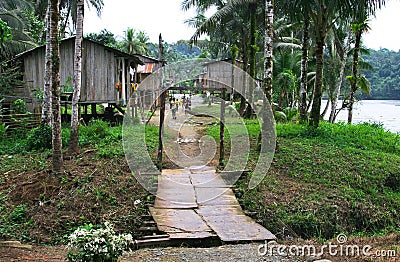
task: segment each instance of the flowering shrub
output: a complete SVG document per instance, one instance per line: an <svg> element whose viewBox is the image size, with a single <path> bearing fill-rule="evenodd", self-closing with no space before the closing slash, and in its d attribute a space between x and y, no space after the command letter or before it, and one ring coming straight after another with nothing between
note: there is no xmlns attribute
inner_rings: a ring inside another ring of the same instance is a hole
<svg viewBox="0 0 400 262"><path fill-rule="evenodd" d="M69 237L68 249L72 250L68 254L68 261L103 262L114 262L118 260L118 257L122 255L123 251L129 250L129 246L133 240L131 234L121 234L117 235L112 226L109 222L105 222L103 228L94 229L92 224L81 227L75 230Z"/></svg>

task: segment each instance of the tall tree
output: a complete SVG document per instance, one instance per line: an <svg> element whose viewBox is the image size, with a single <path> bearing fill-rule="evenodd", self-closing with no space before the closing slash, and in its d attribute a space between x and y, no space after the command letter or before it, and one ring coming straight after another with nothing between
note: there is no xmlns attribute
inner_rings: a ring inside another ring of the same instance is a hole
<svg viewBox="0 0 400 262"><path fill-rule="evenodd" d="M27 50L36 46L36 44L30 34L28 30L28 26L29 22L26 13L32 11L33 7L30 1L24 0L15 1L7 0L0 0L0 19L5 22L10 29L11 33L13 37L3 44L2 49L0 53L0 60L2 61L7 60L17 54Z"/></svg>
<svg viewBox="0 0 400 262"><path fill-rule="evenodd" d="M79 152L78 140L79 134L79 104L81 85L81 78L82 56L82 48L83 32L84 10L84 0L77 0L77 15L75 43L74 76L73 82L74 86L72 101L71 131L70 135L69 148L69 154L75 154Z"/></svg>
<svg viewBox="0 0 400 262"><path fill-rule="evenodd" d="M254 79L256 79L256 53L258 50L258 48L256 44L257 39L257 21L256 17L257 13L257 1L252 1L248 4L249 6L250 20L250 34L249 59L250 67L249 72L250 76ZM247 118L251 118L251 117L253 113L253 100L254 86L255 82L251 82L249 85L249 89L248 104L246 111L244 115Z"/></svg>
<svg viewBox="0 0 400 262"><path fill-rule="evenodd" d="M280 4L284 10L293 15L298 10L303 10L303 15L306 15L310 17L314 25L315 38L316 46L315 50L316 62L316 70L314 86L314 94L311 112L310 115L310 125L314 127L318 127L320 119L322 92L323 75L324 53L325 42L328 30L333 26L335 21L340 17L350 19L353 15L355 9L359 9L361 7L368 10L368 13L372 13L384 3L384 0L365 0L361 1L353 0L333 1L325 0L317 0L313 1L305 0L296 1L288 0L280 0Z"/></svg>
<svg viewBox="0 0 400 262"><path fill-rule="evenodd" d="M350 80L350 86L351 84L350 91L348 109L348 124L352 123L354 101L355 97L354 97L357 90L357 85L359 80L358 73L359 53L360 51L362 34L370 29L368 22L367 16L365 11L363 10L361 14L356 18L357 20L350 25L355 36L355 41L353 53L352 76L347 78Z"/></svg>
<svg viewBox="0 0 400 262"><path fill-rule="evenodd" d="M61 128L61 118L60 95L60 59L58 37L58 25L59 17L58 0L49 0L50 4L50 29L48 33L50 34L51 46L51 52L45 55L50 57L51 61L51 85L52 107L52 170L53 174L58 175L62 174L64 172L63 159L62 149Z"/></svg>
<svg viewBox="0 0 400 262"><path fill-rule="evenodd" d="M150 53L149 44L149 38L146 33L142 31L136 32L136 30L132 28L128 28L125 32L125 36L122 42L122 50L130 54L134 54L149 55Z"/></svg>
<svg viewBox="0 0 400 262"><path fill-rule="evenodd" d="M335 89L333 90L331 99L332 101L331 110L329 118L329 123L334 123L337 115L337 106L340 94L341 94L341 89L346 66L347 62L348 54L350 49L351 39L351 34L350 30L347 30L347 32L344 40L343 41L343 45L341 39L335 34L337 49L342 51L337 52L339 57L340 57L341 63L339 74L339 76L337 79Z"/></svg>
<svg viewBox="0 0 400 262"><path fill-rule="evenodd" d="M308 121L307 108L307 96L308 76L307 78L308 72L308 60L309 48L309 44L310 32L309 34L310 24L309 18L306 11L304 12L304 16L302 36L302 51L301 72L300 79L299 100L298 107L300 115L300 121L304 122Z"/></svg>
<svg viewBox="0 0 400 262"><path fill-rule="evenodd" d="M116 46L117 42L113 33L108 31L107 29L103 29L99 32L101 33L90 33L85 35L85 38L90 39L97 42L107 46L114 47Z"/></svg>
<svg viewBox="0 0 400 262"><path fill-rule="evenodd" d="M52 48L51 41L51 36L50 32L51 26L51 18L50 14L51 8L51 3L49 0L48 3L45 19L46 17L46 38L45 51L46 55L45 60L45 72L44 79L43 96L42 105L41 120L43 124L51 125L51 106L52 100L51 93L51 89L50 87L52 79L51 80L52 70L51 68L52 64L52 59L50 54L52 53L51 46Z"/></svg>

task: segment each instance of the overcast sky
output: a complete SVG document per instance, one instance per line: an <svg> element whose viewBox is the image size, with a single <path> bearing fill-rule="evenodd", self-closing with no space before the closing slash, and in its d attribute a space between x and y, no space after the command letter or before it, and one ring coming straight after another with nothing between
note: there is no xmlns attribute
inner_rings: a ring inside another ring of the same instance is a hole
<svg viewBox="0 0 400 262"><path fill-rule="evenodd" d="M184 20L193 16L194 12L182 12L180 5L182 0L104 0L104 6L101 18L97 17L93 8L85 11L85 16L84 33L99 32L104 28L113 33L118 37L122 38L125 30L129 27L147 32L151 42L158 42L158 35L162 32L163 39L170 43L183 39L189 39L195 30L184 24ZM376 49L385 48L396 51L400 50L400 36L398 27L400 26L400 0L388 0L385 8L377 12L376 18L371 18L371 31L363 36L365 46Z"/></svg>

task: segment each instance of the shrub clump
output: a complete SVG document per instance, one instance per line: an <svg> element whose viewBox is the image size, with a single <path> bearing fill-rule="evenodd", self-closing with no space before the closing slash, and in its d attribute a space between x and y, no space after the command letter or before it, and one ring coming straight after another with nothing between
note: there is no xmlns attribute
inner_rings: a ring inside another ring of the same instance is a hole
<svg viewBox="0 0 400 262"><path fill-rule="evenodd" d="M28 152L29 151L33 150L50 149L52 146L52 129L49 125L43 124L41 124L41 125L29 131L27 138L26 144Z"/></svg>
<svg viewBox="0 0 400 262"><path fill-rule="evenodd" d="M117 235L110 223L106 222L104 224L104 228L95 229L92 224L81 227L75 230L69 237L68 249L73 250L68 253L68 261L96 261L113 262L118 260L119 256L121 256L123 252L129 249L129 245L133 242L132 234L121 234Z"/></svg>

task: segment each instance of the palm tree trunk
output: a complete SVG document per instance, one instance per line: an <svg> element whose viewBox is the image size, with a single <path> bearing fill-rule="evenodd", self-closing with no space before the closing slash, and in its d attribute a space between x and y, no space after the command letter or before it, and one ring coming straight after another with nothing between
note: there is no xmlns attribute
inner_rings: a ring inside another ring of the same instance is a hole
<svg viewBox="0 0 400 262"><path fill-rule="evenodd" d="M264 74L263 89L267 99L272 106L272 101L273 79L273 43L272 41L274 32L273 25L274 20L273 16L274 16L273 10L274 6L274 0L266 0L265 3L266 8L265 9L265 22L264 55Z"/></svg>
<svg viewBox="0 0 400 262"><path fill-rule="evenodd" d="M243 92L241 95L241 99L240 103L239 112L238 113L242 116L243 116L246 108L246 95L247 89L246 91L247 82L247 78L243 78ZM247 72L248 59L247 42L244 36L243 47L243 52L242 56L243 62L243 71Z"/></svg>
<svg viewBox="0 0 400 262"><path fill-rule="evenodd" d="M50 18L50 14L51 6L49 0L46 13L46 34L45 67L44 83L43 92L42 110L41 115L41 120L43 124L51 125L51 92L50 88L51 78L51 47L50 26L51 22Z"/></svg>
<svg viewBox="0 0 400 262"><path fill-rule="evenodd" d="M331 104L331 100L332 99L328 98L326 105L323 111L320 116L320 117L322 120L325 116L329 108L330 102Z"/></svg>
<svg viewBox="0 0 400 262"><path fill-rule="evenodd" d="M61 138L61 118L60 95L60 57L59 53L58 32L58 23L59 17L58 4L58 0L50 0L51 4L50 11L51 20L50 27L51 51L51 84L52 106L52 149L53 153L52 160L52 171L54 175L59 175L63 173L62 139Z"/></svg>
<svg viewBox="0 0 400 262"><path fill-rule="evenodd" d="M79 132L79 105L78 103L80 99L81 79L82 55L83 26L84 14L83 16L84 8L84 0L77 0L77 22L76 26L75 49L74 74L74 89L72 101L71 131L70 135L69 150L69 154L75 154L79 152L78 140Z"/></svg>
<svg viewBox="0 0 400 262"><path fill-rule="evenodd" d="M348 124L352 123L353 110L354 100L355 93L357 89L358 68L358 65L359 53L361 42L362 30L357 30L356 33L355 45L354 50L353 58L352 73L353 75L351 80L351 84L349 100L348 109Z"/></svg>
<svg viewBox="0 0 400 262"><path fill-rule="evenodd" d="M316 71L314 91L314 95L312 107L310 115L310 126L317 128L319 124L320 118L321 105L322 93L323 67L324 59L323 53L324 49L327 30L326 31L327 24L325 7L321 6L320 14L318 14L320 21L313 21L316 22Z"/></svg>
<svg viewBox="0 0 400 262"><path fill-rule="evenodd" d="M254 1L254 3L250 3L249 7L250 11L250 45L249 60L250 66L249 73L252 79L256 79L256 15L257 5ZM246 109L245 116L247 118L251 118L251 117L253 113L253 101L254 87L255 81L251 81L249 85L248 100L248 104Z"/></svg>
<svg viewBox="0 0 400 262"><path fill-rule="evenodd" d="M330 123L334 123L336 118L336 112L338 101L340 95L344 74L345 69L349 50L350 48L350 32L349 32L346 38L345 43L345 48L343 52L343 54L341 66L338 80L334 93L334 99L333 97L329 121Z"/></svg>
<svg viewBox="0 0 400 262"><path fill-rule="evenodd" d="M65 32L66 28L70 15L71 9L71 5L68 5L67 15L66 13L65 19L61 25L60 26L60 35L63 39L65 36ZM77 10L79 7L79 1L81 0L77 0L78 4L77 2ZM77 17L77 21L79 18L80 17ZM78 24L78 21L77 22Z"/></svg>
<svg viewBox="0 0 400 262"><path fill-rule="evenodd" d="M309 30L310 24L308 16L305 16L304 21L302 39L302 54L301 71L301 75L300 77L301 79L299 97L299 102L300 122L304 122L308 120L307 111L307 87L308 83L307 79L308 69L308 62L309 40Z"/></svg>
<svg viewBox="0 0 400 262"><path fill-rule="evenodd" d="M261 154L268 152L268 148L271 148L271 144L272 138L275 134L270 128L273 124L272 111L268 112L272 108L266 105L268 104L272 105L273 76L273 40L272 42L274 31L273 27L274 19L274 0L265 0L265 13L264 26L265 30L264 35L264 73L263 90L265 94L265 98L263 102L262 113L262 117L263 121L262 126L261 138L259 138Z"/></svg>

